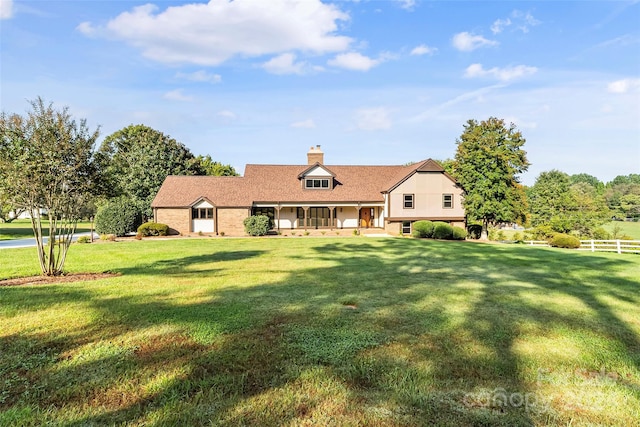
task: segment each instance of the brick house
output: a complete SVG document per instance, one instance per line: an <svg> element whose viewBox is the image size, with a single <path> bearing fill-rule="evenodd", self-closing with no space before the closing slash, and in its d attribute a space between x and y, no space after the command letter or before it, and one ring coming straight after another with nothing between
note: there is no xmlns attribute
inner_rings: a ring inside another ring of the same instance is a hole
<svg viewBox="0 0 640 427"><path fill-rule="evenodd" d="M173 231L185 234L201 232L230 235L244 235L243 219L251 215L262 214L270 216L274 230L313 229L346 229L375 228L394 234L411 234L413 222L423 219L444 221L454 225L465 226L465 214L462 204L462 190L452 177L448 175L438 163L430 159L409 165L395 166L359 166L325 165L323 151L317 146L309 149L306 165L246 165L244 177L168 176L152 203L155 221L169 225Z"/></svg>

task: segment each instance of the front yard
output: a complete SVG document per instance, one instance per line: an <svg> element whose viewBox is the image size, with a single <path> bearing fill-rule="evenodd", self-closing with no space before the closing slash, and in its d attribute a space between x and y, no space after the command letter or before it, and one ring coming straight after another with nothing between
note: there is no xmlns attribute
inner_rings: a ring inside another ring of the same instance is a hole
<svg viewBox="0 0 640 427"><path fill-rule="evenodd" d="M639 425L640 413L640 257L519 246L390 238L288 238L146 240L71 246L67 267L71 273L108 271L120 274L106 279L80 282L0 287L0 425L231 425L452 425ZM38 273L34 248L1 251L0 278L26 276Z"/></svg>

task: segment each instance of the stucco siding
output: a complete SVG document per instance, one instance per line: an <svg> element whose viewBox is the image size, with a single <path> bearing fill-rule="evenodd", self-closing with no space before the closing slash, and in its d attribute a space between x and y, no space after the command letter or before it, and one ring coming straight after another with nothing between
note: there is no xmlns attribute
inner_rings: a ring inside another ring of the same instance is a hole
<svg viewBox="0 0 640 427"><path fill-rule="evenodd" d="M288 229L295 228L297 219L297 207L285 207L280 209L280 226L279 224L280 229Z"/></svg>
<svg viewBox="0 0 640 427"><path fill-rule="evenodd" d="M419 172L416 173L392 191L390 195L390 212L388 217L393 218L459 218L464 217L464 210L462 206L462 189L458 188L455 184L443 174L438 172ZM443 194L453 194L453 208L443 208ZM414 208L404 208L404 194L412 194L414 197Z"/></svg>

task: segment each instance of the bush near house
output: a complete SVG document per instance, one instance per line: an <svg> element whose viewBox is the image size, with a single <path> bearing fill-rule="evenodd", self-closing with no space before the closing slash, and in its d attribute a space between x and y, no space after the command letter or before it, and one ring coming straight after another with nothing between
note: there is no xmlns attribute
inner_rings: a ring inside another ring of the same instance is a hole
<svg viewBox="0 0 640 427"><path fill-rule="evenodd" d="M142 222L142 216L141 209L133 202L126 198L117 198L109 201L98 209L95 219L95 229L100 234L113 234L117 236L123 236L128 233L135 232L137 228Z"/></svg>
<svg viewBox="0 0 640 427"><path fill-rule="evenodd" d="M580 247L580 240L576 237L561 233L558 233L552 237L549 243L551 247L568 248L575 249Z"/></svg>
<svg viewBox="0 0 640 427"><path fill-rule="evenodd" d="M434 222L433 238L438 239L445 239L449 240L453 238L453 228L449 223L442 222L436 221L438 222Z"/></svg>
<svg viewBox="0 0 640 427"><path fill-rule="evenodd" d="M144 237L153 236L167 236L169 229L168 225L160 223L148 222L143 224L138 227L137 232Z"/></svg>
<svg viewBox="0 0 640 427"><path fill-rule="evenodd" d="M270 226L270 221L268 216L262 215L255 215L246 218L243 222L246 233L251 236L263 236L267 234L269 230Z"/></svg>
<svg viewBox="0 0 640 427"><path fill-rule="evenodd" d="M414 222L413 227L413 236L420 238L433 238L434 224L432 221L424 220Z"/></svg>
<svg viewBox="0 0 640 427"><path fill-rule="evenodd" d="M467 236L467 232L464 228L455 226L453 227L452 228L452 236L454 240L465 240Z"/></svg>

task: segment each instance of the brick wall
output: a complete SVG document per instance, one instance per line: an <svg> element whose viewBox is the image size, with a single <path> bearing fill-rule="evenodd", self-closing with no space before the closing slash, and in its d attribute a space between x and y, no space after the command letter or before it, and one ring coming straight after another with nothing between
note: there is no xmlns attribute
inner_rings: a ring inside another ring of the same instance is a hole
<svg viewBox="0 0 640 427"><path fill-rule="evenodd" d="M156 213L156 222L166 224L170 227L170 233L175 234L181 233L184 234L188 234L191 232L190 219L190 209L186 208L157 208Z"/></svg>
<svg viewBox="0 0 640 427"><path fill-rule="evenodd" d="M401 229L402 223L400 222L391 222L385 221L385 232L392 235L397 235L401 233Z"/></svg>
<svg viewBox="0 0 640 427"><path fill-rule="evenodd" d="M228 236L241 236L245 235L243 220L250 215L249 209L245 208L217 208L217 215L218 223L216 229L218 233L223 232Z"/></svg>

